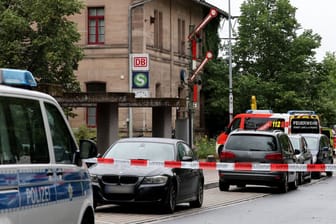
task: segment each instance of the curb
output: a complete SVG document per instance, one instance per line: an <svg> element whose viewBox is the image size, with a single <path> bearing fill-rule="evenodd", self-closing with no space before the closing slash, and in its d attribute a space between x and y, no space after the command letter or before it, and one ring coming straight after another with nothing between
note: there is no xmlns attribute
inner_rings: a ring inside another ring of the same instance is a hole
<svg viewBox="0 0 336 224"><path fill-rule="evenodd" d="M204 184L204 189L206 190L216 188L220 185L219 184L218 182L212 182L214 183L210 183Z"/></svg>

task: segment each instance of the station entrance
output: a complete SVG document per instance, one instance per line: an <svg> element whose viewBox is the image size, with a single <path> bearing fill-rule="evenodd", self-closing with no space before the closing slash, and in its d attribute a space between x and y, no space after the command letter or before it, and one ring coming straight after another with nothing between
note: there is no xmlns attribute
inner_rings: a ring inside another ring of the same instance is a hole
<svg viewBox="0 0 336 224"><path fill-rule="evenodd" d="M101 93L86 93L66 93L62 96L55 96L56 99L62 107L80 108L81 107L97 107L97 142L98 152L102 154L114 142L119 139L118 132L119 134L119 124L118 109L121 107L125 107L152 108L152 137L166 137L170 138L172 133L172 108L178 108L186 107L186 103L185 99L173 98L135 98L134 93L117 93L113 92Z"/></svg>

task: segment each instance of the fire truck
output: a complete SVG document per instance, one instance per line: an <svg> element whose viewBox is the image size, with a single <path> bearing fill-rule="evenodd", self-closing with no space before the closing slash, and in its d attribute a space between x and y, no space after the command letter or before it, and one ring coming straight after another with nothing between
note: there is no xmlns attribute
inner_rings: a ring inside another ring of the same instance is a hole
<svg viewBox="0 0 336 224"><path fill-rule="evenodd" d="M292 110L285 113L274 113L270 110L247 110L246 113L237 114L230 123L227 127L224 132L219 135L216 142L216 152L219 153L224 145L229 134L233 131L238 129L243 130L280 130L289 134L310 133L321 133L321 128L319 116L312 111L306 111Z"/></svg>

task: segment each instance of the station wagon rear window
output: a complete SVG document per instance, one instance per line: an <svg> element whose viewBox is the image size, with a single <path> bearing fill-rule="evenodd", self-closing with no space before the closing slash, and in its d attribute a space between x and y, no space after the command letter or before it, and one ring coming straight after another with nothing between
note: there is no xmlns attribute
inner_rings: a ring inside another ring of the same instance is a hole
<svg viewBox="0 0 336 224"><path fill-rule="evenodd" d="M240 134L234 134L236 135L231 135L226 143L225 148L230 150L251 151L276 151L276 140L273 136L263 135Z"/></svg>

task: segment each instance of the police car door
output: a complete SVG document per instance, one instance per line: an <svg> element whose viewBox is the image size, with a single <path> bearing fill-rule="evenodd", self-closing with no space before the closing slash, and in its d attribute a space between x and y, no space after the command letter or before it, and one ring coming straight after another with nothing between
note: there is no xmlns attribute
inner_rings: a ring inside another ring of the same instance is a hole
<svg viewBox="0 0 336 224"><path fill-rule="evenodd" d="M70 128L65 121L65 117L59 112L60 108L50 103L44 103L46 109L48 124L50 128L50 135L52 140L54 156L52 156L55 161L53 165L53 169L56 175L57 209L57 219L58 223L78 223L82 216L81 212L83 212L82 206L85 206L85 200L88 200L89 196L91 193L91 187L88 174L80 167L74 164L74 156L77 150L77 146L71 133Z"/></svg>
<svg viewBox="0 0 336 224"><path fill-rule="evenodd" d="M47 220L53 215L53 211L45 209L49 204L56 203L54 191L54 181L52 168L50 164L50 157L44 123L39 101L31 98L25 98L21 96L12 96L9 94L0 96L0 194L0 223L36 223L36 217L43 221L40 217L45 217L44 223L52 223Z"/></svg>

